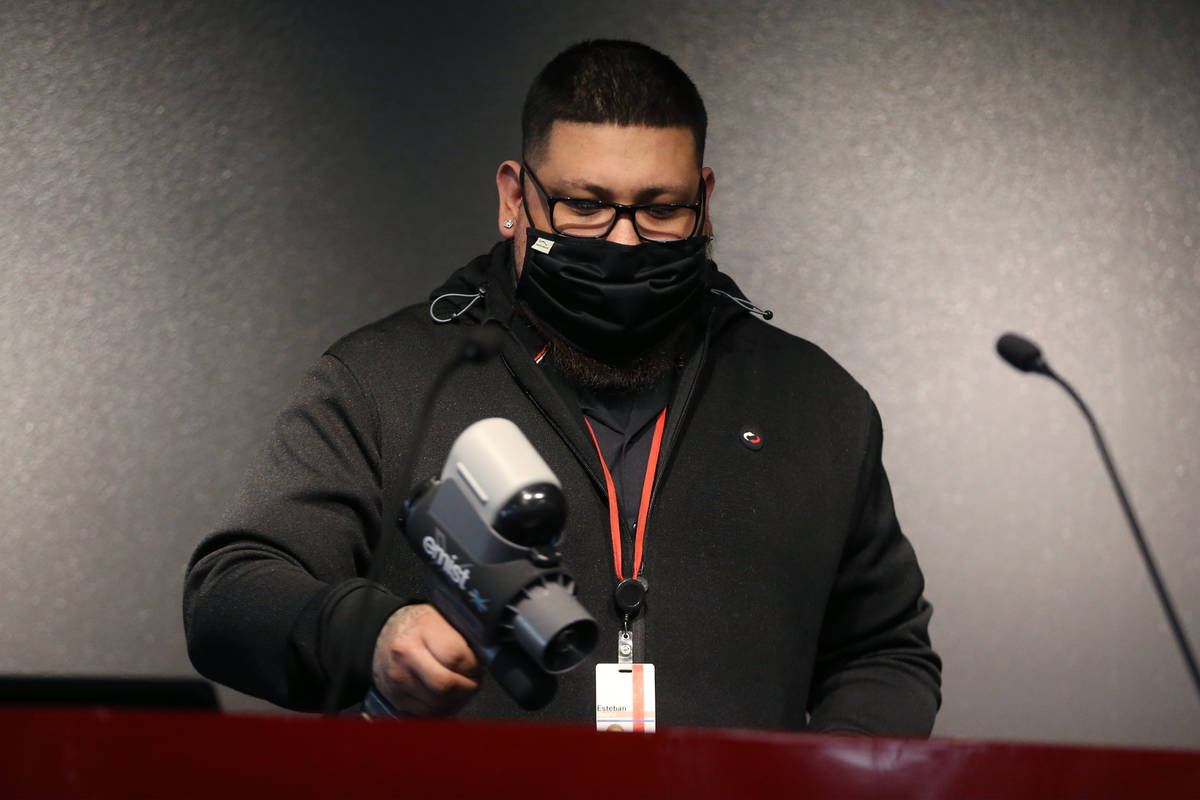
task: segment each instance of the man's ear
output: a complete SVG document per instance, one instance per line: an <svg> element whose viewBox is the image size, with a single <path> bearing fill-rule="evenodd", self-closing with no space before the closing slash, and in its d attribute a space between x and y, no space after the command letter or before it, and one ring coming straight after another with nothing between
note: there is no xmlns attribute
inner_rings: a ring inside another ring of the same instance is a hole
<svg viewBox="0 0 1200 800"><path fill-rule="evenodd" d="M522 203L523 193L521 182L521 165L516 161L506 160L498 167L496 180L499 204L498 215L498 226L501 237L512 239L516 233L522 217L523 207Z"/></svg>
<svg viewBox="0 0 1200 800"><path fill-rule="evenodd" d="M711 237L713 234L713 228L711 210L711 197L715 187L715 172L709 167L702 168L702 178L705 189L705 201L704 210L705 216L702 227L702 234Z"/></svg>

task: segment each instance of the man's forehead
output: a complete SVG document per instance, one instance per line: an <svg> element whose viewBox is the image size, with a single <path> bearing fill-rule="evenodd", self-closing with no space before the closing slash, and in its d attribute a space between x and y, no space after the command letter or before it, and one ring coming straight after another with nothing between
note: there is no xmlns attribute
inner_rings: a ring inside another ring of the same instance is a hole
<svg viewBox="0 0 1200 800"><path fill-rule="evenodd" d="M580 188L602 187L614 190L633 187L641 191L653 185L669 191L694 191L698 173L694 138L690 127L623 126L612 123L587 123L556 121L552 126L544 148L532 166L541 178L552 181L561 188Z"/></svg>

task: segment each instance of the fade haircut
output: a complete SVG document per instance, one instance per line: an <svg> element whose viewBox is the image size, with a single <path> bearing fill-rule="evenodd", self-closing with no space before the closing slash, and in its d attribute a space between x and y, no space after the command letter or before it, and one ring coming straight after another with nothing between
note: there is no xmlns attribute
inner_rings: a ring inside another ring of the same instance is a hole
<svg viewBox="0 0 1200 800"><path fill-rule="evenodd" d="M534 80L525 99L522 116L522 155L531 164L543 155L552 125L555 121L658 127L686 127L692 129L698 166L702 163L708 114L694 84L672 59L648 46L636 42L619 40L588 40L575 45L562 52L546 65Z"/></svg>

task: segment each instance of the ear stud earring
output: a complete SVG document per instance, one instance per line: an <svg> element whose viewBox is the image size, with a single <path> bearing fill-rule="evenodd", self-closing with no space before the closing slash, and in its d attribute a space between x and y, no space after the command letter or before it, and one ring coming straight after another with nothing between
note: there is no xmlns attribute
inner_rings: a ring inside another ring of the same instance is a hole
<svg viewBox="0 0 1200 800"><path fill-rule="evenodd" d="M513 227L514 221L511 219L506 219L503 224L506 229L510 229Z"/></svg>

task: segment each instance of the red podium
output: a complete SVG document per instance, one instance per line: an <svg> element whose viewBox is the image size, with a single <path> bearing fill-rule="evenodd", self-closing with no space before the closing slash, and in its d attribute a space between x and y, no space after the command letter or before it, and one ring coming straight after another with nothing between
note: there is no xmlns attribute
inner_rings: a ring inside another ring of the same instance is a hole
<svg viewBox="0 0 1200 800"><path fill-rule="evenodd" d="M732 798L737 797L874 798L1183 798L1200 797L1200 752L836 736L732 730L662 729L654 734L599 733L584 727L423 720L369 722L353 718L286 717L100 710L0 710L0 799L76 798L381 797L426 798L493 797L574 799L640 797Z"/></svg>

